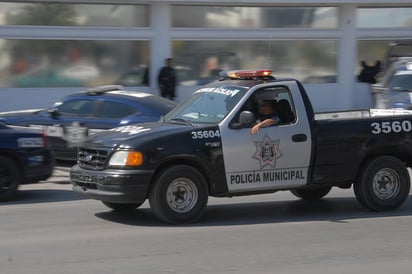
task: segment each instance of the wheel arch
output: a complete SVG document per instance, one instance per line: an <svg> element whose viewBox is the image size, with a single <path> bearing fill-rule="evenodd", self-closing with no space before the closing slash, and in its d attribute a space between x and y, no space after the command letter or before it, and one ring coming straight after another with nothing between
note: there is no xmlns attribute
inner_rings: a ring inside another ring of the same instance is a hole
<svg viewBox="0 0 412 274"><path fill-rule="evenodd" d="M412 155L411 155L406 151L396 151L398 152L388 153L377 153L379 152L369 154L362 159L361 164L360 164L356 174L356 180L360 180L359 179L364 169L368 166L370 162L377 158L382 157L388 156L396 158L403 162L406 166L407 167L412 167Z"/></svg>
<svg viewBox="0 0 412 274"><path fill-rule="evenodd" d="M151 179L149 189L149 194L153 187L155 181L158 175L168 168L175 165L186 165L191 167L199 171L204 177L207 183L209 194L212 190L212 174L211 170L207 168L204 164L201 163L201 160L196 157L183 155L181 156L177 156L168 159L159 164L155 169L155 171Z"/></svg>
<svg viewBox="0 0 412 274"><path fill-rule="evenodd" d="M21 161L21 160L15 152L8 150L0 150L0 157L6 157L10 159L15 162L16 165L20 172L21 172L22 178L23 179L25 180L26 176L26 172L24 168L23 169L23 164Z"/></svg>

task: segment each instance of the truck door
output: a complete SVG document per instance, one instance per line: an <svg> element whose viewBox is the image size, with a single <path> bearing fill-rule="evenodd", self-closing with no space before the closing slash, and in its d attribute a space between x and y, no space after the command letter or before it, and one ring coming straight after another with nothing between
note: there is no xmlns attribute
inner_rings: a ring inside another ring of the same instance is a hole
<svg viewBox="0 0 412 274"><path fill-rule="evenodd" d="M287 85L277 85L271 84L250 92L249 96L246 100L242 100L239 105L220 126L221 136L226 177L229 192L258 191L268 189L279 189L305 185L308 180L308 168L310 164L311 152L311 137L309 123L305 110L304 104L295 81ZM280 120L278 124L260 129L255 135L251 133L251 126L243 127L233 127L234 123L238 124L240 112L245 110L253 112L255 116L259 116L259 103L272 99L276 103L277 114ZM291 96L293 91L295 97Z"/></svg>

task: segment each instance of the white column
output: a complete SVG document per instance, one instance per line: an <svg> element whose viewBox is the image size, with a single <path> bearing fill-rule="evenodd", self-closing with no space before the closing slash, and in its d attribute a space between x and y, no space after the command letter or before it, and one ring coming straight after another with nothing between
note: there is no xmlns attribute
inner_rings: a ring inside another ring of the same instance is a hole
<svg viewBox="0 0 412 274"><path fill-rule="evenodd" d="M356 5L342 5L339 10L340 11L339 18L339 27L341 31L341 34L338 46L338 78L339 94L338 99L340 102L339 106L343 109L353 108L355 105L354 98L355 98L354 94L356 86L356 80L355 69L357 57L357 47L356 24Z"/></svg>
<svg viewBox="0 0 412 274"><path fill-rule="evenodd" d="M160 69L165 63L165 59L172 56L172 47L169 33L171 28L171 9L170 4L166 3L161 3L155 2L151 4L151 26L153 30L153 39L152 39L150 55L151 55L150 78L151 88L153 94L159 94L159 90L157 82L157 77Z"/></svg>

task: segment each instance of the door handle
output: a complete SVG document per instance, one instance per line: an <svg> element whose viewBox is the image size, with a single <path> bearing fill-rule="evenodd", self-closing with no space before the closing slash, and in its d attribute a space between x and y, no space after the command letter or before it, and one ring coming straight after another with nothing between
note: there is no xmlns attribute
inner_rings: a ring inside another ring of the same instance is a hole
<svg viewBox="0 0 412 274"><path fill-rule="evenodd" d="M305 134L296 134L292 136L292 141L295 142L305 142L307 139L307 135Z"/></svg>

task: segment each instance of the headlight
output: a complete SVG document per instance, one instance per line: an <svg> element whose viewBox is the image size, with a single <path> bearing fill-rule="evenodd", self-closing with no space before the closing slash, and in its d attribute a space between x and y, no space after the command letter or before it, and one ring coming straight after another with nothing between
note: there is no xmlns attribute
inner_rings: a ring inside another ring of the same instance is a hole
<svg viewBox="0 0 412 274"><path fill-rule="evenodd" d="M109 163L110 166L139 166L143 164L143 155L141 152L133 151L116 151L111 157Z"/></svg>

